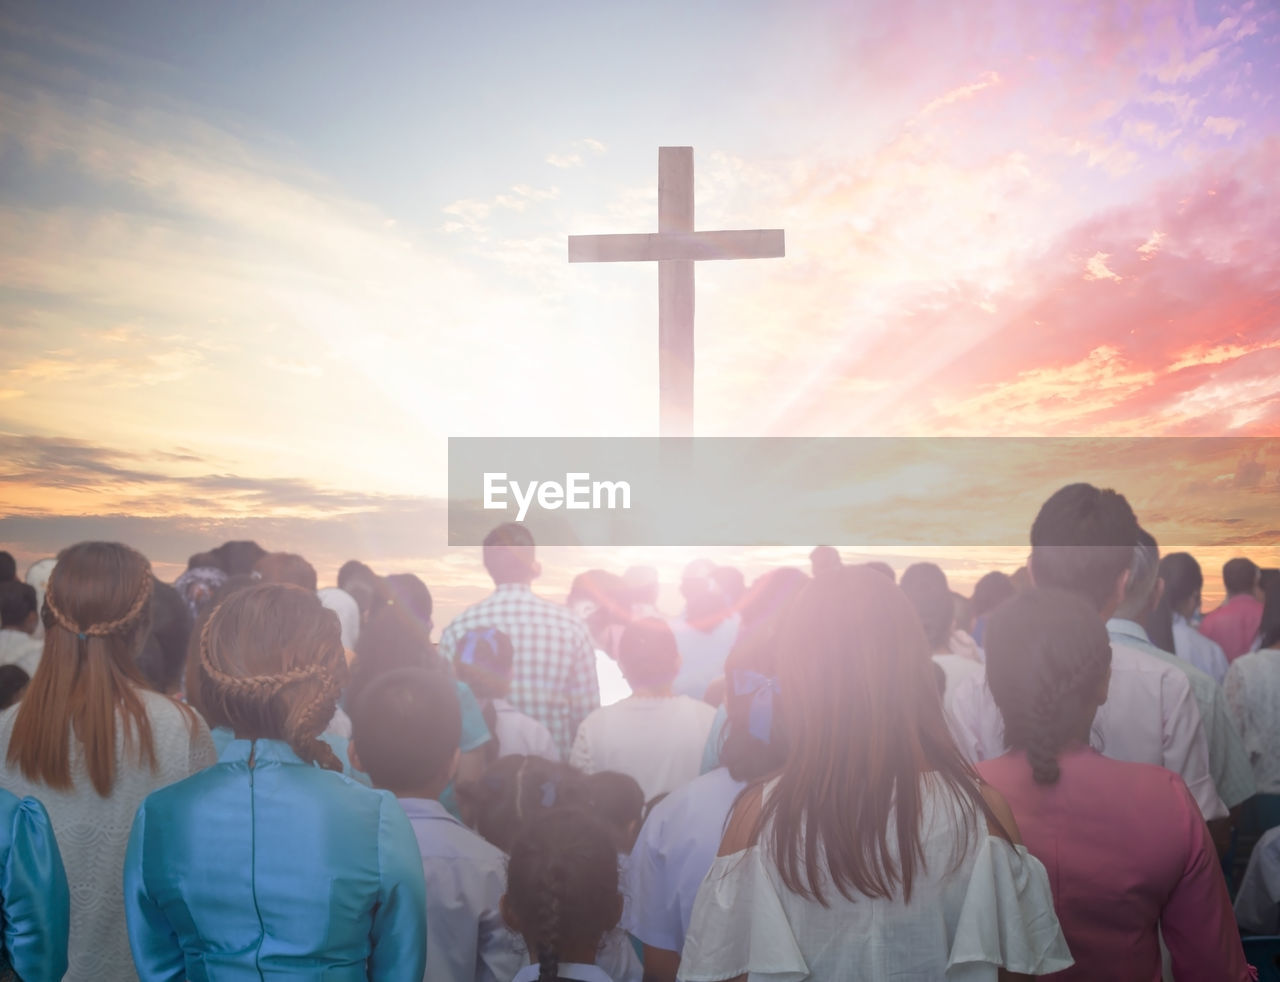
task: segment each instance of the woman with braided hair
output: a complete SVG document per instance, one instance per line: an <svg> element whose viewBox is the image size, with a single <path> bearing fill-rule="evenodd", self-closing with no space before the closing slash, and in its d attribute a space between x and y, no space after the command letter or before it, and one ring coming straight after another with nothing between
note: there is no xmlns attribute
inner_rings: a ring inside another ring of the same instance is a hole
<svg viewBox="0 0 1280 982"><path fill-rule="evenodd" d="M33 796L46 807L67 873L71 899L67 980L135 979L127 938L120 875L132 818L140 802L151 792L193 774L215 760L207 727L192 710L150 689L136 663L149 633L153 580L149 562L133 549L116 543L86 542L69 547L60 554L44 595L43 616L46 629L42 657L20 704L0 714L0 784L19 797Z"/></svg>
<svg viewBox="0 0 1280 982"><path fill-rule="evenodd" d="M319 738L334 709L347 669L338 620L311 591L287 584L262 584L230 594L201 628L196 655L200 703L214 725L230 727L234 735L215 766L148 797L137 811L124 864L124 887L130 943L141 980L206 979L254 977L421 982L425 961L425 887L413 829L393 796L345 778L333 749Z"/></svg>
<svg viewBox="0 0 1280 982"><path fill-rule="evenodd" d="M1162 976L1159 935L1171 953L1174 978L1239 982L1251 978L1209 831L1181 776L1160 766L1105 758L1088 745L1094 714L1107 697L1112 652L1108 633L1095 608L1077 594L1056 590L1033 590L1012 597L992 614L986 630L987 682L1004 719L1010 753L978 764L978 772L1007 799L1030 852L1048 867L1057 913L1076 965L1054 977L1065 982L1159 982Z"/></svg>
<svg viewBox="0 0 1280 982"><path fill-rule="evenodd" d="M515 976L513 982L612 982L611 977L596 962L606 936L618 925L622 910L617 857L609 830L595 818L577 809L556 809L528 823L515 840L509 860L507 891L501 902L502 915L510 928L524 938L531 962Z"/></svg>

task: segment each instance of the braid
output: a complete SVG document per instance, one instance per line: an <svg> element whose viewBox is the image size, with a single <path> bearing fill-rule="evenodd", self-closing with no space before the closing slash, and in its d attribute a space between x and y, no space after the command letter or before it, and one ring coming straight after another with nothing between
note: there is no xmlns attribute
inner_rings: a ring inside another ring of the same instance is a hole
<svg viewBox="0 0 1280 982"><path fill-rule="evenodd" d="M128 627L147 609L152 595L153 583L153 575L149 569L143 571L142 582L137 595L125 614L115 620L84 626L77 624L61 609L56 598L54 581L49 582L45 595L45 602L56 623L64 629L73 634L91 637L105 637L121 633Z"/></svg>
<svg viewBox="0 0 1280 982"><path fill-rule="evenodd" d="M561 896L565 877L560 863L552 862L547 866L541 892L544 903L542 907L542 919L537 928L539 973L538 982L557 982L559 971L559 950L562 934Z"/></svg>
<svg viewBox="0 0 1280 982"><path fill-rule="evenodd" d="M306 678L318 682L318 688L311 700L294 712L286 723L286 736L290 745L301 758L310 763L317 763L324 768L339 772L343 770L341 762L331 747L317 737L333 714L340 688L333 676L318 665L306 670Z"/></svg>

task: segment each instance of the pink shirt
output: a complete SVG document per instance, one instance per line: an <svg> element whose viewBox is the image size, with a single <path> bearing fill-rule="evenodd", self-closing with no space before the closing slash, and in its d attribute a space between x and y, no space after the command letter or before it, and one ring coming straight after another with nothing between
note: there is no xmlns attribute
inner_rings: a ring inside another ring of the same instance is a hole
<svg viewBox="0 0 1280 982"><path fill-rule="evenodd" d="M1261 623L1264 606L1256 597L1248 594L1238 594L1228 600L1216 609L1205 615L1199 626L1200 633L1217 643L1223 650L1228 660L1231 661L1251 651Z"/></svg>
<svg viewBox="0 0 1280 982"><path fill-rule="evenodd" d="M1042 862L1049 873L1057 914L1076 965L1048 977L1061 982L1160 982L1162 973L1157 928L1161 926L1176 978L1243 982L1254 977L1245 960L1229 897L1209 832L1181 777L1159 766L1116 761L1081 746L1059 755L1060 781L1047 787L1035 783L1025 753L1017 751L977 764L980 775L1007 798L1028 850Z"/></svg>

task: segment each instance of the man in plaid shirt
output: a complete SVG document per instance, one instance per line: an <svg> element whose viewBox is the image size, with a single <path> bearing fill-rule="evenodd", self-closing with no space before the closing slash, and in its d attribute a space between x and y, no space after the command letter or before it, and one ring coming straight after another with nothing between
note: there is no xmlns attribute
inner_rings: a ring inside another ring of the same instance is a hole
<svg viewBox="0 0 1280 982"><path fill-rule="evenodd" d="M508 523L495 528L483 541L483 563L496 585L493 594L459 614L442 634L438 647L440 655L451 660L467 630L490 627L504 632L513 643L514 659L509 700L521 711L546 725L566 758L580 722L600 704L594 648L585 625L565 607L541 599L532 592L530 584L541 572L531 534L522 524Z"/></svg>

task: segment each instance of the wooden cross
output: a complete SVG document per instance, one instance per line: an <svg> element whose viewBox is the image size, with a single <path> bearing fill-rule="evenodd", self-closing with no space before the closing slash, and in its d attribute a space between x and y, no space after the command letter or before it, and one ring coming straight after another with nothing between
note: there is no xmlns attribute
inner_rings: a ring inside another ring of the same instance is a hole
<svg viewBox="0 0 1280 982"><path fill-rule="evenodd" d="M571 235L568 239L568 262L657 261L659 278L659 415L661 436L692 436L694 392L694 261L704 260L784 257L784 231L780 229L752 230L694 231L693 149L689 147L659 147L659 212L657 233L593 235Z"/></svg>

